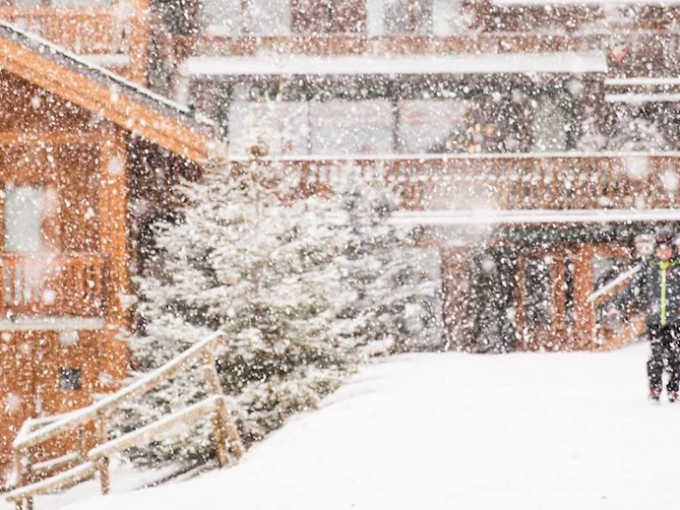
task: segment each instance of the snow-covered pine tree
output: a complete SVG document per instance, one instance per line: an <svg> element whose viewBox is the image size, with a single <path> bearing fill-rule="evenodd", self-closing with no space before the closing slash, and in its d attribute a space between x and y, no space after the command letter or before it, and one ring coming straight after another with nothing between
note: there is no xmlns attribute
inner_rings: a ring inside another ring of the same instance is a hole
<svg viewBox="0 0 680 510"><path fill-rule="evenodd" d="M346 167L343 172L346 178L339 190L343 208L347 213L351 234L347 246L344 270L351 285L357 291L357 300L345 311L344 316L361 318L361 322L354 332L364 338L363 342L373 355L388 352L397 352L440 349L443 344L443 326L441 316L441 305L438 298L441 291L441 283L428 272L427 257L423 251L413 247L415 236L412 228L394 225L388 221L398 206L397 196L387 187L369 186L360 178L352 167Z"/></svg>
<svg viewBox="0 0 680 510"><path fill-rule="evenodd" d="M340 313L350 308L357 296L343 276L339 262L352 235L335 200L312 196L286 200L295 189L276 166L253 162L246 171L237 176L222 172L208 175L204 183L184 186L189 204L181 213L181 221L156 226L157 252L154 271L137 279L140 295L139 313L144 322L144 334L131 339L134 358L142 370L155 368L213 331L222 330L229 340L219 355L218 367L226 394L231 395L245 441L254 441L278 426L292 413L314 406L322 396L336 388L344 376L363 359L358 345L366 341L353 331L362 320L356 316L343 319ZM200 375L190 374L155 392L138 405L128 408L126 427L131 428L197 400L204 392ZM140 463L172 462L186 465L210 455L209 445L186 441L190 432L133 454Z"/></svg>

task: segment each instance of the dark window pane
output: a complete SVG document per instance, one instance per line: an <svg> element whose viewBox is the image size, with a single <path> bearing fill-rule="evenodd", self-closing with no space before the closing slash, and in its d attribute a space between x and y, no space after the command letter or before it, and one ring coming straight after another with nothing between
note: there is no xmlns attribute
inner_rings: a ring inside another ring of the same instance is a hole
<svg viewBox="0 0 680 510"><path fill-rule="evenodd" d="M61 390L72 390L77 391L82 389L81 374L81 370L74 368L61 368L59 378L59 386Z"/></svg>

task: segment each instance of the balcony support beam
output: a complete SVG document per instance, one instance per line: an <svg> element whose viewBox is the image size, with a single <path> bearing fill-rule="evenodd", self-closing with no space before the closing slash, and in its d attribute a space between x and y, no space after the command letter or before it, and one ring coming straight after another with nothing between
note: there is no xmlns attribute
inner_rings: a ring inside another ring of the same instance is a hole
<svg viewBox="0 0 680 510"><path fill-rule="evenodd" d="M105 284L105 318L107 325L107 337L99 348L100 374L106 374L118 381L126 376L127 352L124 344L117 336L118 331L129 329L130 323L123 298L129 293L129 282L127 236L128 225L127 218L127 134L111 124L102 136L99 158L100 184L100 246L106 261Z"/></svg>
<svg viewBox="0 0 680 510"><path fill-rule="evenodd" d="M127 209L126 205L127 193L127 147L125 134L113 126L108 126L102 137L99 156L100 186L100 244L102 253L106 259L107 271L106 319L109 324L119 327L126 327L128 323L123 304L123 296L127 294L129 278L127 264Z"/></svg>

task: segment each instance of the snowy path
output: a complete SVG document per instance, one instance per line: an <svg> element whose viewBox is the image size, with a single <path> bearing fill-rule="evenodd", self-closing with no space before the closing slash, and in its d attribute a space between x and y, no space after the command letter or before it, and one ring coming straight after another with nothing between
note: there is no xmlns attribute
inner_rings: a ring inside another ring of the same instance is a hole
<svg viewBox="0 0 680 510"><path fill-rule="evenodd" d="M645 510L658 507L674 508L680 500L680 405L647 403L644 374L647 346L638 346L609 354L518 354L505 356L433 355L401 356L365 370L326 402L321 411L294 418L285 428L251 451L238 467L222 472L213 472L191 482L84 502L68 509L127 510L216 510L287 509L291 510L380 509L544 510L577 509ZM37 510L50 507L38 501Z"/></svg>

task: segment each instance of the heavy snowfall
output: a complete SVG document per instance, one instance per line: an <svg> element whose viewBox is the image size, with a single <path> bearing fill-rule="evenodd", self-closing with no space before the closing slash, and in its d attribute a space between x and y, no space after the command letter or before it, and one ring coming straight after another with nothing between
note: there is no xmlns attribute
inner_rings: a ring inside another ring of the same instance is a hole
<svg viewBox="0 0 680 510"><path fill-rule="evenodd" d="M678 419L680 408L664 402L654 405L646 401L644 366L648 346L636 345L614 353L525 354L497 355L430 354L400 355L364 369L320 405L319 410L298 415L247 454L237 467L210 473L193 480L129 493L135 483L124 469L114 484L114 495L101 499L94 484L43 499L40 508L92 509L173 510L217 510L229 506L247 509L344 509L407 508L523 509L641 510L655 504L672 507L677 500L677 476L673 460L680 452L671 424Z"/></svg>
<svg viewBox="0 0 680 510"><path fill-rule="evenodd" d="M0 510L97 510L337 509L617 509L672 508L680 495L674 464L680 453L676 427L680 406L680 1L667 0L0 0Z"/></svg>

